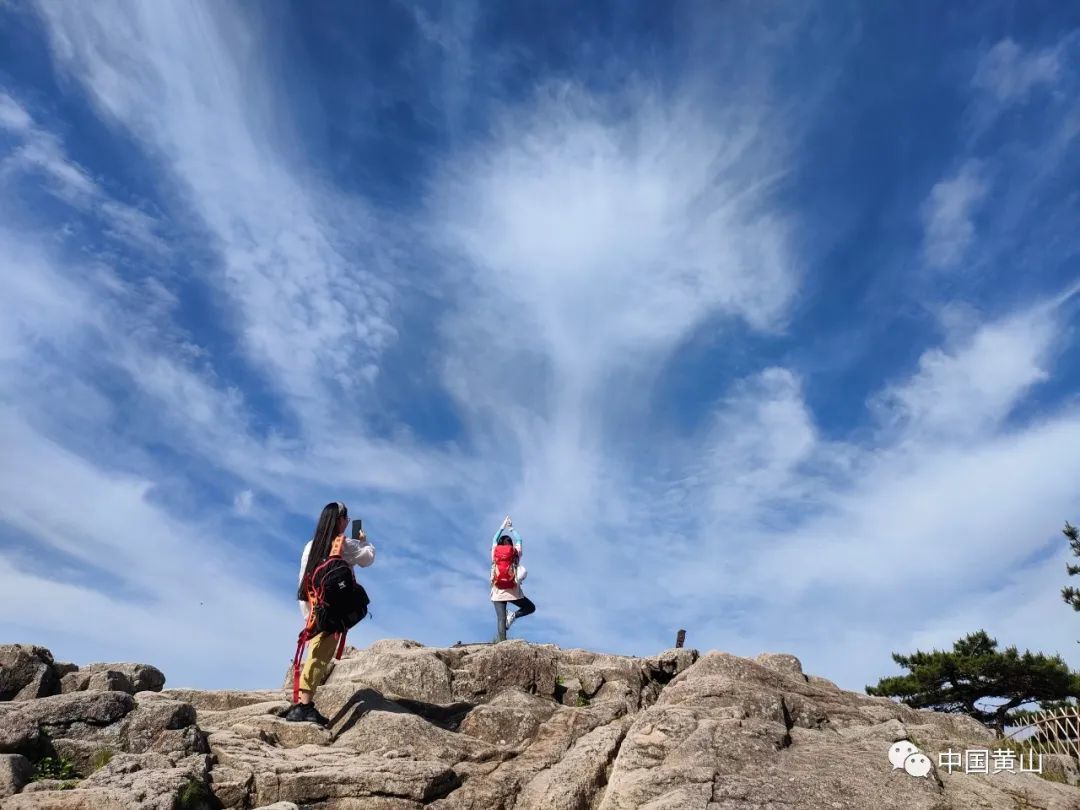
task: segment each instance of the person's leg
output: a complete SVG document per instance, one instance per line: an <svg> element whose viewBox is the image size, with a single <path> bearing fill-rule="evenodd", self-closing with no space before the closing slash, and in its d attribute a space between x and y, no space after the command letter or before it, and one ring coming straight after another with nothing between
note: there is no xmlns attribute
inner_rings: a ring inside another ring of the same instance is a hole
<svg viewBox="0 0 1080 810"><path fill-rule="evenodd" d="M512 602L518 609L510 616L507 622L507 628L515 621L520 618L531 614L535 612L535 604L528 598L523 595L521 599Z"/></svg>
<svg viewBox="0 0 1080 810"><path fill-rule="evenodd" d="M506 629L507 625L506 612L506 602L502 601L493 601L497 617L497 641L506 641Z"/></svg>
<svg viewBox="0 0 1080 810"><path fill-rule="evenodd" d="M305 704L312 702L314 691L324 680L330 663L336 651L338 639L337 635L326 633L320 633L310 640L307 659L301 672L300 683L300 703Z"/></svg>
<svg viewBox="0 0 1080 810"><path fill-rule="evenodd" d="M313 722L326 727L329 721L318 712L313 702L313 696L316 689L325 680L327 668L336 651L338 639L336 635L320 633L311 638L308 644L307 658L300 673L298 703L291 707L285 716L286 721L299 722Z"/></svg>

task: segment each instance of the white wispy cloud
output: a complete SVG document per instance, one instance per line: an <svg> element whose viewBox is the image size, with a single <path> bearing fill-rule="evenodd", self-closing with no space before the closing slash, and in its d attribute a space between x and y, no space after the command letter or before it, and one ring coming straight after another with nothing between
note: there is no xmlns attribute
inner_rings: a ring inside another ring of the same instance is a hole
<svg viewBox="0 0 1080 810"><path fill-rule="evenodd" d="M704 446L694 449L700 464L690 464L690 469L699 468L699 475L706 476L712 492L707 501L714 519L735 526L746 520L756 522L769 503L786 507L801 500L800 488L805 485L803 464L812 462L821 442L813 417L804 400L799 378L788 369L773 367L738 385L735 392L718 410Z"/></svg>
<svg viewBox="0 0 1080 810"><path fill-rule="evenodd" d="M763 121L744 120L738 130L654 98L644 97L630 117L612 115L618 100L597 99L572 86L545 89L527 109L508 109L495 136L450 159L436 194L432 222L457 255L457 280L467 286L445 331L449 344L445 379L465 412L499 438L517 443L527 465L545 464L544 472L525 472L531 486L553 487L550 508L572 501L588 492L587 476L607 419L633 404L633 392L618 388L630 380L644 386L672 349L709 317L732 317L763 331L778 328L799 281L796 261L787 249L787 226L782 212L767 204L770 181L783 171L783 151L771 149ZM498 398L473 395L494 385Z"/></svg>
<svg viewBox="0 0 1080 810"><path fill-rule="evenodd" d="M9 131L19 133L24 133L33 130L33 120L29 113L11 97L5 93L0 93L0 126Z"/></svg>
<svg viewBox="0 0 1080 810"><path fill-rule="evenodd" d="M440 89L437 107L442 110L450 137L457 137L467 105L478 79L482 80L484 75L477 76L476 62L472 49L472 42L479 15L479 6L471 0L466 0L438 9L435 13L421 5L409 4L408 9L425 41L431 45L438 55L431 69L438 74Z"/></svg>
<svg viewBox="0 0 1080 810"><path fill-rule="evenodd" d="M237 409L237 390L169 354L147 354L130 345L117 348L123 365L192 449L202 448L208 458L266 486L287 472L320 482L331 468L335 479L350 486L432 485L432 479L454 480L453 465L438 450L429 454L400 435L391 440L370 436L365 418L376 411L371 390L378 379L380 354L395 340L396 327L389 317L396 281L397 223L381 221L363 200L321 185L286 133L271 89L245 59L263 65L270 58L252 37L259 18L223 7L196 5L188 9L105 3L88 10L48 1L38 5L59 65L81 84L103 117L125 128L160 165L162 183L186 199L210 232L209 246L219 261L193 268L231 314L227 328L239 336L243 352L298 423L296 433L264 440L251 435ZM251 464L253 452L265 461Z"/></svg>
<svg viewBox="0 0 1080 810"><path fill-rule="evenodd" d="M248 489L237 493L233 502L234 509L238 515L246 515L250 513L254 503L254 494L252 490Z"/></svg>
<svg viewBox="0 0 1080 810"><path fill-rule="evenodd" d="M246 352L311 430L327 429L334 396L359 397L377 368L379 355L394 339L395 329L389 319L394 269L384 252L377 221L357 200L350 201L345 228L333 228L335 197L322 193L314 176L306 176L272 105L270 89L261 78L265 56L257 48L257 20L227 6L165 6L106 2L87 9L64 3L40 3L57 60L85 89L103 115L130 130L148 151L159 156L209 230L221 260L205 277L231 304ZM362 253L364 261L347 258Z"/></svg>
<svg viewBox="0 0 1080 810"><path fill-rule="evenodd" d="M997 429L1020 400L1036 385L1049 379L1049 367L1061 326L1054 319L1052 309L1042 306L987 325L971 334L958 336L959 345L951 348L933 348L920 357L917 373L882 392L876 402L879 414L891 425L902 424L907 434L952 442L972 436L981 437Z"/></svg>
<svg viewBox="0 0 1080 810"><path fill-rule="evenodd" d="M1009 37L997 43L984 54L978 63L972 81L975 87L990 94L998 103L1007 104L1023 102L1038 86L1054 84L1061 71L1060 55L1057 49L1026 50Z"/></svg>
<svg viewBox="0 0 1080 810"><path fill-rule="evenodd" d="M924 228L923 247L925 258L930 265L936 267L951 267L959 263L964 257L975 236L973 218L988 192L989 185L980 164L974 161L968 161L953 175L936 183L931 190L921 209Z"/></svg>
<svg viewBox="0 0 1080 810"><path fill-rule="evenodd" d="M165 243L157 233L159 224L154 217L135 207L115 199L82 167L68 156L59 137L37 125L28 111L8 94L0 90L0 127L21 141L20 145L0 162L0 179L5 173L34 172L43 176L50 191L66 202L80 209L101 216L108 232L120 239L156 252L165 252Z"/></svg>

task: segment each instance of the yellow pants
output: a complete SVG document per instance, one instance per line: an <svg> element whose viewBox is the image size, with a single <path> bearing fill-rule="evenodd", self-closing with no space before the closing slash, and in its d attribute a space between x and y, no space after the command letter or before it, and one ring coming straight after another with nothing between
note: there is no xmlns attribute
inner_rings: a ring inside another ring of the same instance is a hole
<svg viewBox="0 0 1080 810"><path fill-rule="evenodd" d="M336 652L339 637L335 634L319 633L310 640L308 647L307 658L302 669L299 684L300 690L314 692L317 686L322 684L326 676L328 667Z"/></svg>

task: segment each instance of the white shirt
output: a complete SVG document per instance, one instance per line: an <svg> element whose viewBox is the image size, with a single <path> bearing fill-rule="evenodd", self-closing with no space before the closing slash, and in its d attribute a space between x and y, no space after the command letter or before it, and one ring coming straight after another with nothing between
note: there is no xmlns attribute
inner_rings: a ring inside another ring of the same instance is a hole
<svg viewBox="0 0 1080 810"><path fill-rule="evenodd" d="M346 538L342 548L342 557L344 561L351 565L363 567L369 567L375 560L375 548L369 541ZM303 579L313 541L309 541L305 546L301 558L298 582L298 588ZM308 602L300 600L299 604L302 613L306 620L308 614Z"/></svg>

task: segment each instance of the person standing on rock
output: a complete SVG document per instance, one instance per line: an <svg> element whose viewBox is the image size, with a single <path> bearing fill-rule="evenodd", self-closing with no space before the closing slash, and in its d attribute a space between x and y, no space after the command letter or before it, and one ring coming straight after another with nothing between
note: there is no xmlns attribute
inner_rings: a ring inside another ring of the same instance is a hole
<svg viewBox="0 0 1080 810"><path fill-rule="evenodd" d="M344 537L348 521L348 509L343 503L335 502L326 505L322 511L312 539L305 546L301 558L297 597L305 620L310 619L309 590L312 572L328 559L335 547L340 547L341 558L351 566L369 567L375 560L375 549L362 530L357 529L353 538ZM307 657L299 676L298 700L285 715L285 720L315 722L325 726L328 722L313 705L314 690L325 680L330 663L338 648L339 634L320 632L309 638Z"/></svg>
<svg viewBox="0 0 1080 810"><path fill-rule="evenodd" d="M511 517L507 516L493 538L491 554L491 591L490 598L495 608L497 620L497 641L505 641L507 629L517 620L535 612L535 604L522 593L521 585L527 574L525 567L519 563L522 553L522 539L513 527ZM507 617L507 602L510 602L518 609Z"/></svg>

